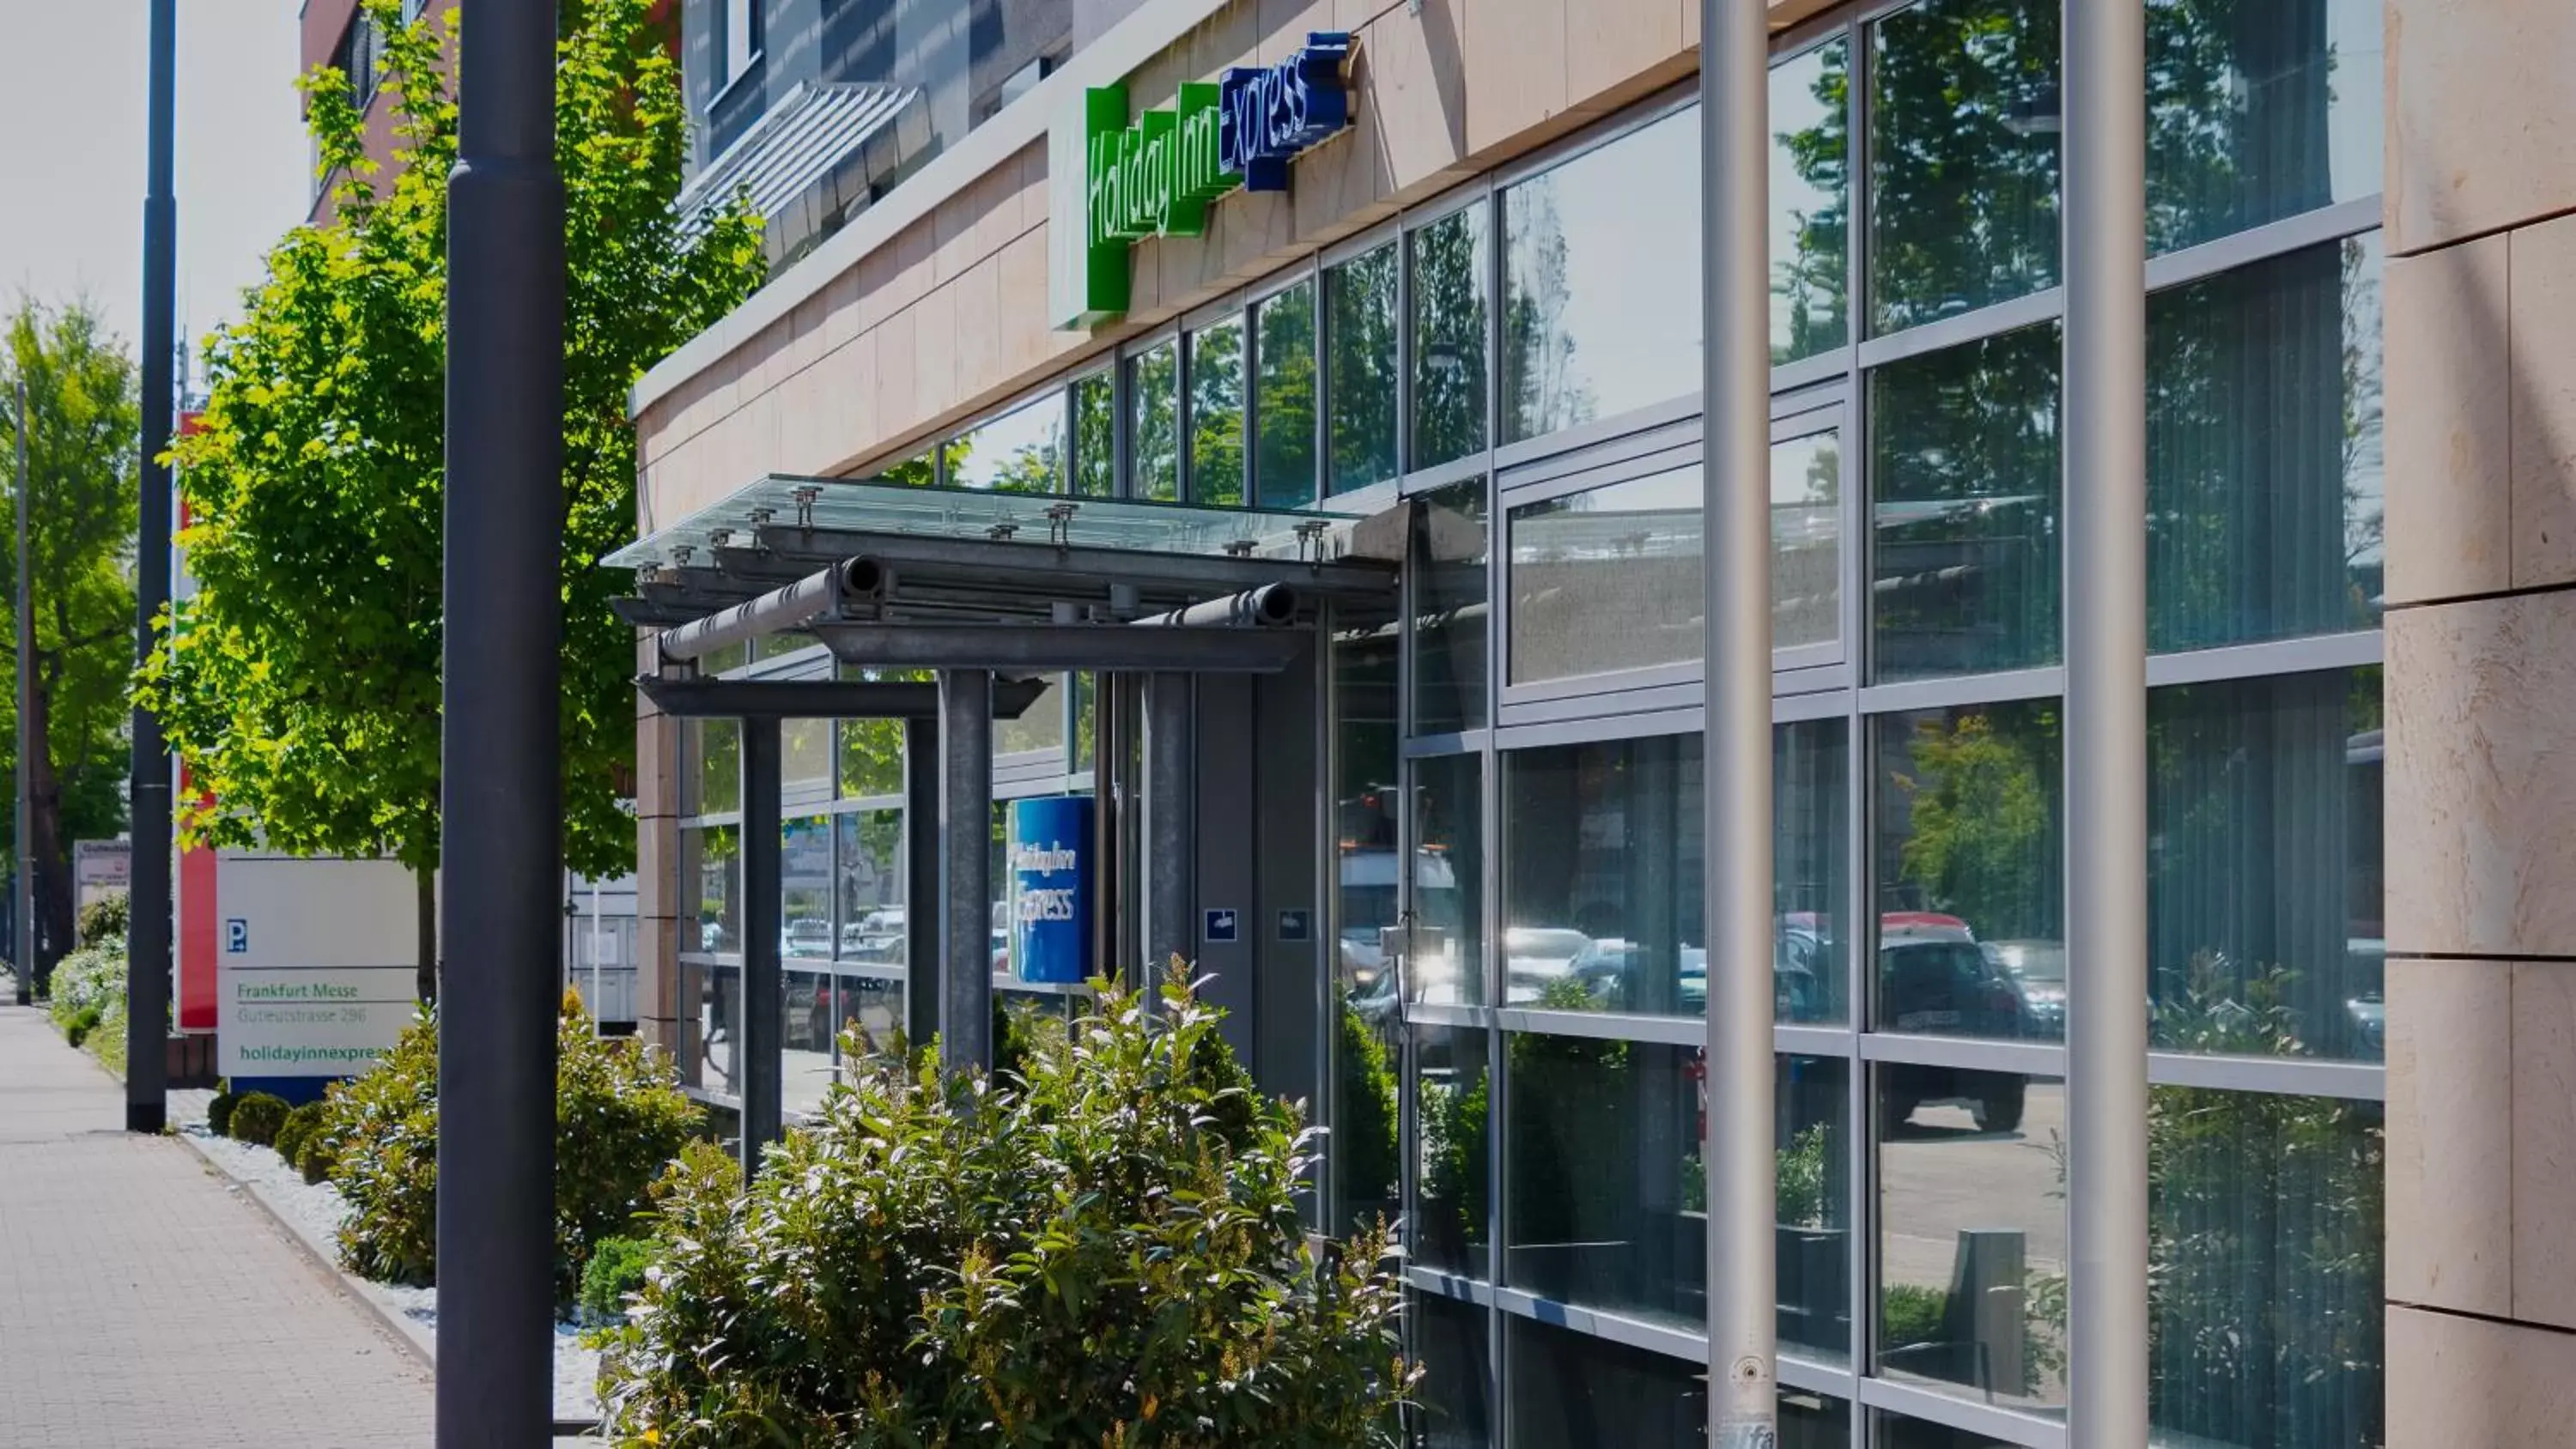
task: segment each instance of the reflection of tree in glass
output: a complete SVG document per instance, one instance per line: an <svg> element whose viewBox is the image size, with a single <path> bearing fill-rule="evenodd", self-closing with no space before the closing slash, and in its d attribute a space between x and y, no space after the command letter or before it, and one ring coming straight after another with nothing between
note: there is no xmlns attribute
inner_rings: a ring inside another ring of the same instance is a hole
<svg viewBox="0 0 2576 1449"><path fill-rule="evenodd" d="M1596 410L1592 389L1576 365L1577 341L1563 321L1571 297L1567 244L1557 196L1556 173L1545 173L1511 189L1505 201L1510 255L1503 323L1505 437L1522 440L1592 420Z"/></svg>
<svg viewBox="0 0 2576 1449"><path fill-rule="evenodd" d="M1327 270L1324 277L1327 320L1330 489L1334 493L1362 487L1395 476L1398 396L1397 293L1398 244L1391 242Z"/></svg>
<svg viewBox="0 0 2576 1449"><path fill-rule="evenodd" d="M1134 415L1132 421L1133 497L1170 501L1179 498L1178 350L1176 342L1164 342L1130 361L1130 394Z"/></svg>
<svg viewBox="0 0 2576 1449"><path fill-rule="evenodd" d="M1115 403L1111 375L1105 371L1075 380L1071 392L1074 469L1071 492L1080 497L1110 497L1117 492L1115 445Z"/></svg>
<svg viewBox="0 0 2576 1449"><path fill-rule="evenodd" d="M1228 320L1193 333L1189 340L1190 429L1189 484L1192 502L1222 506L1239 506L1245 499L1244 325L1238 320Z"/></svg>
<svg viewBox="0 0 2576 1449"><path fill-rule="evenodd" d="M712 719L697 721L694 727L699 785L696 813L709 814L730 812L740 809L740 724L735 720Z"/></svg>
<svg viewBox="0 0 2576 1449"><path fill-rule="evenodd" d="M2042 773L2057 770L2056 720L2053 712L2037 712L2026 721L1977 712L1949 721L1923 719L1914 725L1907 765L1891 777L1909 810L1909 828L1898 853L1898 877L1920 889L1925 906L1961 917L1983 938L1999 940L2052 935L2059 889L2054 862L2045 846L2052 826L2050 792Z"/></svg>
<svg viewBox="0 0 2576 1449"><path fill-rule="evenodd" d="M1257 304L1254 314L1257 343L1257 374L1253 410L1255 503L1264 508L1294 508L1313 504L1317 494L1315 443L1316 368L1316 303L1313 283L1302 283Z"/></svg>
<svg viewBox="0 0 2576 1449"><path fill-rule="evenodd" d="M1927 0L1874 24L1872 38L1869 293L1874 328L1884 333L2042 289L2055 283L2058 271L2058 81L2060 6L2056 0Z"/></svg>
<svg viewBox="0 0 2576 1449"><path fill-rule="evenodd" d="M2356 93L2377 87L2376 56L2342 58L2330 46L2330 17L2337 8L2360 9L2342 0L2147 0L2148 234L2151 253L2175 250L2265 222L2332 204L2336 200L2331 145L2335 132L2336 72L2352 65L2347 85ZM2374 6L2366 28L2378 30Z"/></svg>
<svg viewBox="0 0 2576 1449"><path fill-rule="evenodd" d="M1488 207L1474 203L1412 233L1412 307L1417 353L1413 370L1413 428L1411 468L1431 467L1481 450L1486 446L1489 288L1485 260L1490 228Z"/></svg>
<svg viewBox="0 0 2576 1449"><path fill-rule="evenodd" d="M1849 234L1849 127L1850 47L1839 39L1780 66L1772 94L1780 98L1779 80L1793 81L1814 71L1807 93L1823 110L1819 123L1799 130L1779 132L1777 139L1801 180L1821 194L1821 204L1811 211L1793 211L1794 249L1790 256L1775 259L1771 290L1786 306L1787 335L1773 334L1773 363L1778 364L1842 346L1848 338L1847 253Z"/></svg>

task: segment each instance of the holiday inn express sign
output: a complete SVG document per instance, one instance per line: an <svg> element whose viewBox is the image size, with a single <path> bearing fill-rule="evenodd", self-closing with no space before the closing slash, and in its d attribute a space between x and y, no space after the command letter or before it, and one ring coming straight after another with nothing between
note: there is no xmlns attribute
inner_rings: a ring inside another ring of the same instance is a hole
<svg viewBox="0 0 2576 1449"><path fill-rule="evenodd" d="M1084 91L1080 114L1061 119L1050 137L1050 292L1054 324L1061 329L1087 328L1123 315L1129 304L1131 242L1150 236L1202 236L1211 204L1232 190L1286 191L1290 160L1348 125L1350 101L1347 82L1352 40L1346 32L1314 32L1296 54L1275 67L1228 69L1219 81L1183 83L1172 108L1147 111L1130 123L1123 84Z"/></svg>

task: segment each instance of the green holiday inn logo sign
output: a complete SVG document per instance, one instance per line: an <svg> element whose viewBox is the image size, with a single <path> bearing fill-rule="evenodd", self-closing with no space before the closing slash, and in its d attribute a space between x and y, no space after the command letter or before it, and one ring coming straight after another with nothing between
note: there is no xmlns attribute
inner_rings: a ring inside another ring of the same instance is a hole
<svg viewBox="0 0 2576 1449"><path fill-rule="evenodd" d="M1275 67L1228 69L1219 81L1183 83L1171 108L1148 110L1130 123L1124 85L1087 89L1078 115L1061 122L1050 137L1050 291L1054 323L1060 329L1088 328L1125 313L1130 301L1130 246L1147 236L1203 236L1211 204L1238 187L1254 191L1286 191L1290 160L1349 124L1348 65L1353 43L1346 32L1315 32L1295 55Z"/></svg>

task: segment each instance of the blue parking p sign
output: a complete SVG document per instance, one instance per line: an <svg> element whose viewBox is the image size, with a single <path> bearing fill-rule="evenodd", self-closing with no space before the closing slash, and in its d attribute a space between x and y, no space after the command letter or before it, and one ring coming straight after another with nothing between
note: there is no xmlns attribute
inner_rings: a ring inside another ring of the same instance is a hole
<svg viewBox="0 0 2576 1449"><path fill-rule="evenodd" d="M1232 909L1207 909L1204 914L1204 940L1211 944L1226 944L1238 942L1239 937L1239 924L1238 913Z"/></svg>
<svg viewBox="0 0 2576 1449"><path fill-rule="evenodd" d="M226 922L226 943L225 950L227 954L246 954L249 949L249 939L248 922L246 918L228 918Z"/></svg>

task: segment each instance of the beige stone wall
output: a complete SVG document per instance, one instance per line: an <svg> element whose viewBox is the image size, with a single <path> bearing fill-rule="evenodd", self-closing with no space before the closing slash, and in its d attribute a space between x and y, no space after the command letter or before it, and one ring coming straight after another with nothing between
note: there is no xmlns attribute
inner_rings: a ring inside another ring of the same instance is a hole
<svg viewBox="0 0 2576 1449"><path fill-rule="evenodd" d="M2391 1449L2576 1444L2576 774L2576 342L2576 37L2576 9L2560 0L2388 0L2388 291L2386 295L2388 1055L2388 1383Z"/></svg>

